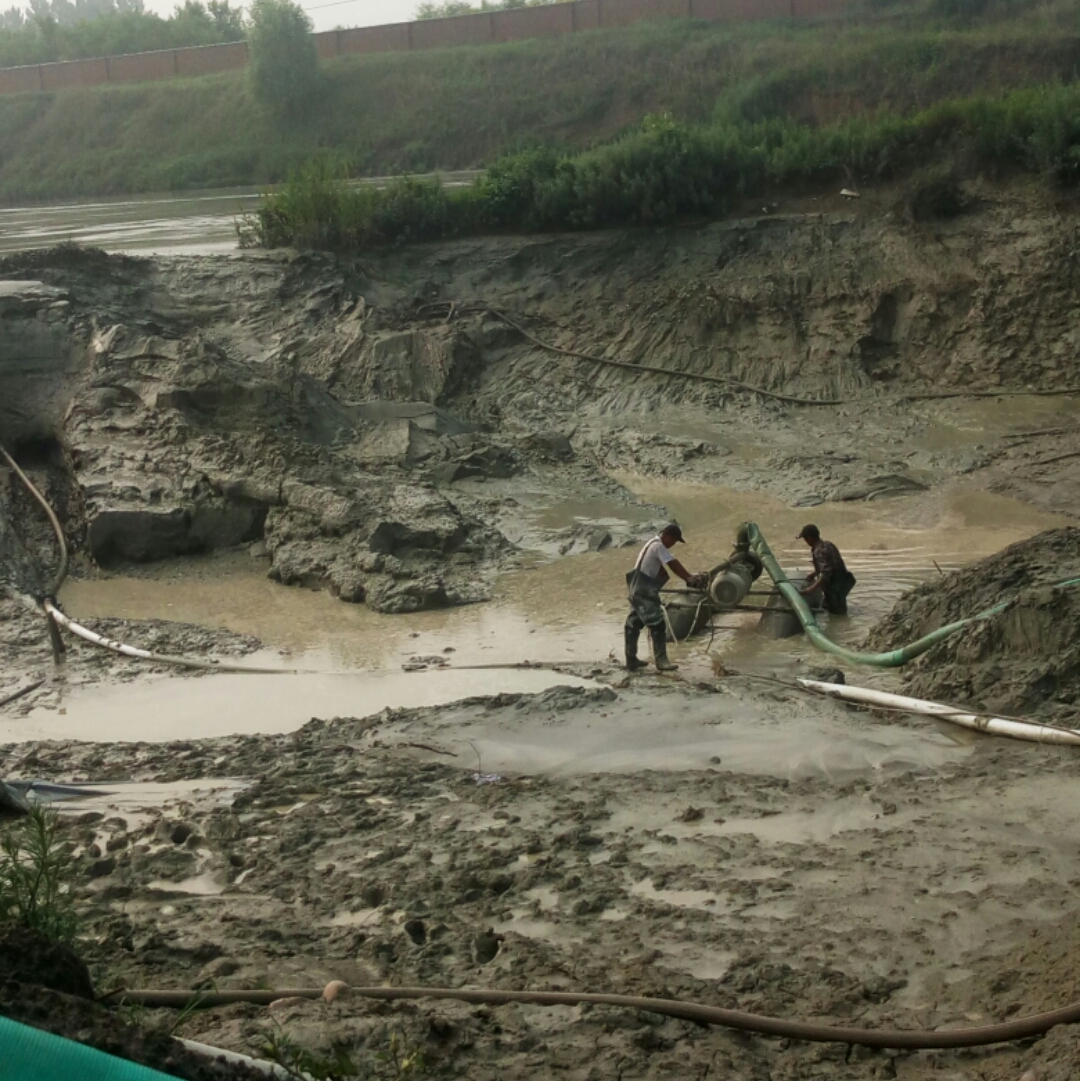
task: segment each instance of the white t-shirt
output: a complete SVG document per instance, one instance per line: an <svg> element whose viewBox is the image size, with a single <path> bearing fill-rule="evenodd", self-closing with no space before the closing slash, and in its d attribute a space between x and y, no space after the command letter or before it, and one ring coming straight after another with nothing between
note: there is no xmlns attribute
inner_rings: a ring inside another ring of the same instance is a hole
<svg viewBox="0 0 1080 1081"><path fill-rule="evenodd" d="M672 562L675 558L671 551L664 545L659 536L657 536L646 543L639 554L634 567L653 578L658 578L662 567Z"/></svg>

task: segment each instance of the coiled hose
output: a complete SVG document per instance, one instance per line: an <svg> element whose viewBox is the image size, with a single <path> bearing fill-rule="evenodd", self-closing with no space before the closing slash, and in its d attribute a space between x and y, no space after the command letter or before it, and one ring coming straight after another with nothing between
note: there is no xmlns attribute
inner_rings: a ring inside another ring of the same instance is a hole
<svg viewBox="0 0 1080 1081"><path fill-rule="evenodd" d="M756 523L744 523L740 528L740 534L744 531L751 550L758 556L783 597L788 601L810 640L816 647L854 664L882 667L900 667L963 628L996 615L1008 608L1013 599L1003 601L971 616L948 624L901 648L881 653L867 653L848 649L830 640L819 627L804 597L785 575ZM1055 587L1065 588L1080 585L1080 578L1072 578L1055 583Z"/></svg>

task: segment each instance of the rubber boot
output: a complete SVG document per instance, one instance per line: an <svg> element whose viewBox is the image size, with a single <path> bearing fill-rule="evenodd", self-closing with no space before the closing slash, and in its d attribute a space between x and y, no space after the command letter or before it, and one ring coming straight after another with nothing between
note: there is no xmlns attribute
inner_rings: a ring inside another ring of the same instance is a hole
<svg viewBox="0 0 1080 1081"><path fill-rule="evenodd" d="M662 625L650 627L654 662L657 670L662 672L677 670L678 665L670 661L667 654L666 627Z"/></svg>
<svg viewBox="0 0 1080 1081"><path fill-rule="evenodd" d="M638 659L637 653L640 630L627 624L624 627L625 665L628 672L636 672L646 667L646 663Z"/></svg>

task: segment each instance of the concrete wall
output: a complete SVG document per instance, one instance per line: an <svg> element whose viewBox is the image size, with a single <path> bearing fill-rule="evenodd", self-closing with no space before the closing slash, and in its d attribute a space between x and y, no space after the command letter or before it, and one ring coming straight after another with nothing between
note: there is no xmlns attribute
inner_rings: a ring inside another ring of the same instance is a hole
<svg viewBox="0 0 1080 1081"><path fill-rule="evenodd" d="M493 20L493 40L502 42L574 32L579 29L574 20L575 9L583 5L565 3L528 8L512 9L498 13L498 17Z"/></svg>
<svg viewBox="0 0 1080 1081"><path fill-rule="evenodd" d="M770 19L810 18L842 11L850 0L576 0L572 2L365 28L332 31L314 35L318 56L324 60L346 54L403 51L463 45L479 45L604 28L615 28L650 19L683 18L731 22ZM246 41L221 45L175 49L105 58L0 69L0 93L19 93L122 82L155 81L176 77L190 77L243 68L249 60Z"/></svg>
<svg viewBox="0 0 1080 1081"><path fill-rule="evenodd" d="M408 51L410 47L410 29L412 24L400 23L375 27L346 29L338 32L339 54ZM315 39L326 38L327 34L318 34Z"/></svg>
<svg viewBox="0 0 1080 1081"><path fill-rule="evenodd" d="M102 58L40 65L42 89L50 91L73 87L98 85L108 83L109 79L109 66L108 59Z"/></svg>

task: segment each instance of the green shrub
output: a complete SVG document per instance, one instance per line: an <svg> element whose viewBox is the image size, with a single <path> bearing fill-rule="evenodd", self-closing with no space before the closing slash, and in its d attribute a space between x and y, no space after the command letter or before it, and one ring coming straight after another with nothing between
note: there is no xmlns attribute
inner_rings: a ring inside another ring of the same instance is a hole
<svg viewBox="0 0 1080 1081"><path fill-rule="evenodd" d="M448 196L437 179L400 178L383 188L353 183L341 158L324 157L312 161L293 173L281 189L263 198L252 219L241 227L242 238L266 247L289 246L330 250L360 250L371 246L399 241L434 239L453 231Z"/></svg>
<svg viewBox="0 0 1080 1081"><path fill-rule="evenodd" d="M909 118L882 113L817 128L787 118L691 127L664 116L648 117L641 126L606 145L577 155L559 154L548 148L532 149L497 160L471 188L447 193L435 181L403 180L383 189L349 184L341 167L316 162L299 171L282 191L264 198L258 211L260 243L350 249L391 242L482 232L576 230L622 225L658 225L684 218L722 214L736 198L757 192L763 185L817 181L839 174L866 181L895 179L964 156L983 170L1027 170L1060 184L1080 182L1080 84L1044 86L998 98L945 101ZM957 193L939 184L923 193L922 203L948 213L947 202Z"/></svg>
<svg viewBox="0 0 1080 1081"><path fill-rule="evenodd" d="M926 221L955 218L963 214L971 205L972 201L965 192L954 169L948 166L937 166L915 172L904 194L904 202L911 217L917 221Z"/></svg>
<svg viewBox="0 0 1080 1081"><path fill-rule="evenodd" d="M56 940L70 941L75 935L76 921L68 880L70 863L58 839L58 819L55 813L36 806L26 818L8 829L0 844L0 921L14 921Z"/></svg>

